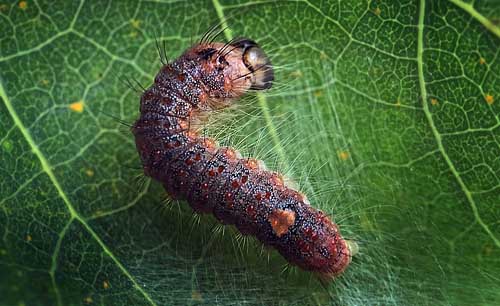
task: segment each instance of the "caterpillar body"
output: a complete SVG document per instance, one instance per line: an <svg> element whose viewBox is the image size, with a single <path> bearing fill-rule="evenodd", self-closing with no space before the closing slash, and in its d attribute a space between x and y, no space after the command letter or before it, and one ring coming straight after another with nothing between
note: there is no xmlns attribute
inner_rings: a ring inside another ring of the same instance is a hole
<svg viewBox="0 0 500 306"><path fill-rule="evenodd" d="M278 173L266 170L260 161L250 158L242 158L236 150L228 147L218 147L213 139L200 136L196 128L212 110L228 106L250 90L261 90L270 88L274 79L273 67L264 51L252 40L242 38L223 43L201 41L187 50L176 60L163 66L156 76L153 84L142 94L140 102L140 117L133 125L132 130L145 174L162 183L168 194L174 198L186 200L195 212L211 213L222 223L235 225L242 234L254 236L265 245L273 247L290 263L316 273L323 279L330 279L340 274L350 263L351 253L347 242L342 237L337 226L322 212L312 207L304 195L286 185L282 176Z"/></svg>

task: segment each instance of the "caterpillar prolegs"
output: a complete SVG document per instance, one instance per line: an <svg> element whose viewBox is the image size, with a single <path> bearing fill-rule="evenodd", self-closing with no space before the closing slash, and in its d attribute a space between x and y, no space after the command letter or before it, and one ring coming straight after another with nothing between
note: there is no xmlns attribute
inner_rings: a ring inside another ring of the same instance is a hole
<svg viewBox="0 0 500 306"><path fill-rule="evenodd" d="M278 173L266 170L257 159L242 158L236 150L228 147L218 147L213 139L200 136L196 128L212 110L227 107L250 90L261 90L270 88L274 80L274 71L269 59L262 49L252 40L242 38L223 43L201 41L187 50L176 60L163 66L155 78L154 83L142 94L140 102L140 117L132 127L145 174L162 183L170 196L187 201L195 212L211 213L224 224L234 224L242 234L254 236L265 245L273 247L290 263L317 273L324 279L330 279L344 271L350 262L351 252L346 241L342 237L337 226L322 212L312 207L304 195L286 185L282 176Z"/></svg>

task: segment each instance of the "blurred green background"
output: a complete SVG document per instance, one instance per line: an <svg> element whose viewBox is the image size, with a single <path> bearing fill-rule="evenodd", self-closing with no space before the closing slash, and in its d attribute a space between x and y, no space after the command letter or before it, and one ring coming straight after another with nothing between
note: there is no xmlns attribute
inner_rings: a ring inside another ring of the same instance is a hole
<svg viewBox="0 0 500 306"><path fill-rule="evenodd" d="M500 28L500 5L499 1L297 1L152 1L0 1L0 305L500 305ZM295 180L314 206L332 214L346 237L357 241L361 250L343 276L323 287L312 275L291 267L274 251L264 249L252 239L239 236L233 228L223 228L210 216L195 216L185 203L170 202L159 184L141 177L140 163L130 131L106 113L132 123L138 114L139 95L122 83L123 78L135 79L148 87L161 65L155 48L155 36L166 43L169 58L175 58L212 25L223 20L228 24L220 40L242 35L258 41L271 57L277 71L275 87L263 95L248 97L220 123L207 124L207 133L241 150L243 155L257 157Z"/></svg>

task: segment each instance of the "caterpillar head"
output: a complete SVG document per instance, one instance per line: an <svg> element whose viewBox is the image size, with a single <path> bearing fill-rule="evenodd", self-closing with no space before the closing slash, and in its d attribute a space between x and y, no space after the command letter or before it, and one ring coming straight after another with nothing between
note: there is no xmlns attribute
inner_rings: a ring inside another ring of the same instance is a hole
<svg viewBox="0 0 500 306"><path fill-rule="evenodd" d="M206 77L204 82L212 87L214 93L220 92L216 96L223 97L236 98L244 94L249 90L262 90L271 88L274 78L274 72L269 58L256 42L245 38L232 40L228 43L204 43L196 45L184 55L191 60L197 60L203 68L203 76Z"/></svg>
<svg viewBox="0 0 500 306"><path fill-rule="evenodd" d="M246 67L251 73L253 76L251 89L261 90L270 88L274 79L274 72L270 61L268 57L260 47L253 41L249 39L240 39L231 45L242 50L242 60Z"/></svg>

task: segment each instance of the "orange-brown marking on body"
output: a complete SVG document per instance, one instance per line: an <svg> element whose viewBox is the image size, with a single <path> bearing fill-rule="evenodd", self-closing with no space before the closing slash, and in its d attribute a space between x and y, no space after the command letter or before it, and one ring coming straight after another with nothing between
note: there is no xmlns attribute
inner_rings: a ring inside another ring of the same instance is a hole
<svg viewBox="0 0 500 306"><path fill-rule="evenodd" d="M237 189L239 186L238 180L237 182L236 180L232 182L231 185L233 189Z"/></svg>
<svg viewBox="0 0 500 306"><path fill-rule="evenodd" d="M285 210L277 209L270 215L268 219L274 232L275 232L276 236L280 237L288 232L289 228L294 224L296 215L293 211L289 210Z"/></svg>
<svg viewBox="0 0 500 306"><path fill-rule="evenodd" d="M302 193L295 191L293 194L294 199L298 200L296 201L304 202L305 198L305 194L304 196Z"/></svg>
<svg viewBox="0 0 500 306"><path fill-rule="evenodd" d="M262 195L258 192L258 193L254 195L256 196L254 196L257 201L260 202L262 199Z"/></svg>
<svg viewBox="0 0 500 306"><path fill-rule="evenodd" d="M225 78L224 81L224 89L226 92L230 92L232 89L233 85L233 81L231 79L227 78Z"/></svg>
<svg viewBox="0 0 500 306"><path fill-rule="evenodd" d="M230 148L226 148L224 152L224 155L227 159L232 160L236 158L236 152L234 150Z"/></svg>
<svg viewBox="0 0 500 306"><path fill-rule="evenodd" d="M206 92L202 91L199 95L198 99L199 99L201 103L205 103L208 99L208 96Z"/></svg>
<svg viewBox="0 0 500 306"><path fill-rule="evenodd" d="M226 192L225 196L225 200L228 208L232 209L234 206L234 197L233 193L229 192Z"/></svg>
<svg viewBox="0 0 500 306"><path fill-rule="evenodd" d="M167 105L171 104L171 102L172 102L170 98L164 97L163 96L160 100L160 104L161 102L162 104Z"/></svg>
<svg viewBox="0 0 500 306"><path fill-rule="evenodd" d="M205 138L204 141L205 146L210 150L214 150L216 147L216 143L213 139L209 138Z"/></svg>
<svg viewBox="0 0 500 306"><path fill-rule="evenodd" d="M187 137L192 141L193 141L198 138L198 134L196 132L192 131L188 131L186 134Z"/></svg>
<svg viewBox="0 0 500 306"><path fill-rule="evenodd" d="M247 167L250 169L254 170L258 169L258 164L257 160L250 158L246 160L245 165Z"/></svg>
<svg viewBox="0 0 500 306"><path fill-rule="evenodd" d="M272 184L280 188L284 187L284 181L283 177L279 174L274 172L270 179Z"/></svg>
<svg viewBox="0 0 500 306"><path fill-rule="evenodd" d="M251 205L247 207L246 211L248 215L252 218L255 218L256 214L256 210L254 206L252 205Z"/></svg>
<svg viewBox="0 0 500 306"><path fill-rule="evenodd" d="M181 73L180 72L177 76L177 79L182 82L185 80L185 74Z"/></svg>
<svg viewBox="0 0 500 306"><path fill-rule="evenodd" d="M179 120L179 124L180 128L184 130L188 129L189 125L189 123L185 120Z"/></svg>
<svg viewBox="0 0 500 306"><path fill-rule="evenodd" d="M304 240L299 240L298 242L298 246L301 252L306 253L310 252L311 247L309 243Z"/></svg>
<svg viewBox="0 0 500 306"><path fill-rule="evenodd" d="M266 191L265 196L266 199L269 200L271 196L271 193L268 191Z"/></svg>

